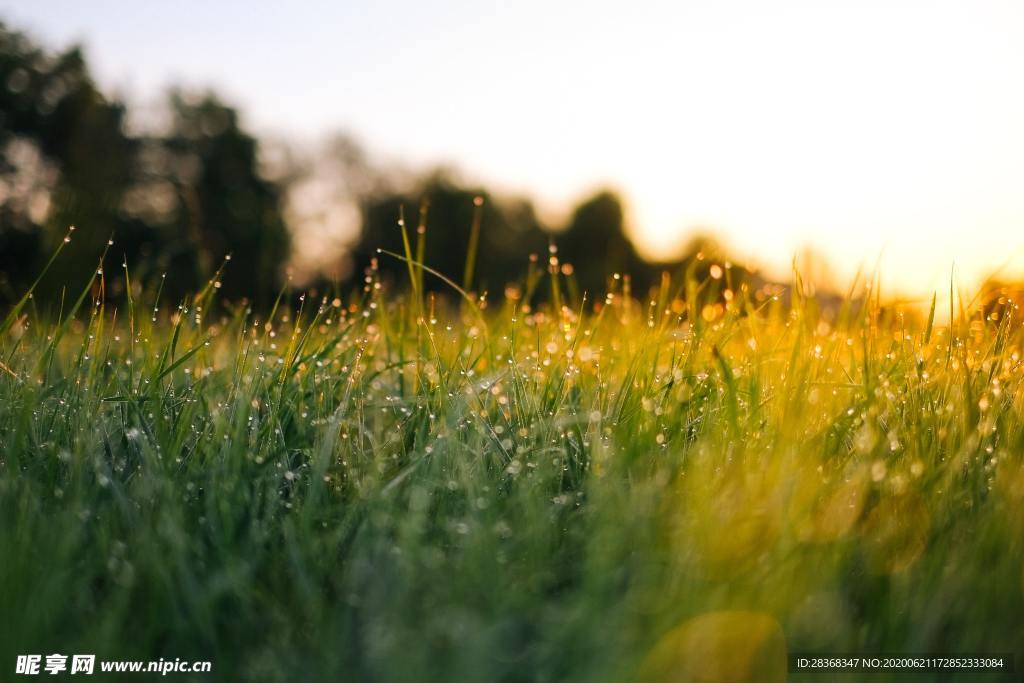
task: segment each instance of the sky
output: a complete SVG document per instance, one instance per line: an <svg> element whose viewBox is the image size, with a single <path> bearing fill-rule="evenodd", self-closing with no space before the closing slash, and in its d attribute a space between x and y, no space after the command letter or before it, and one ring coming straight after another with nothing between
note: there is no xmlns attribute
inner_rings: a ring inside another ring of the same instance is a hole
<svg viewBox="0 0 1024 683"><path fill-rule="evenodd" d="M563 211L597 187L616 187L626 198L633 235L646 256L671 258L695 231L714 230L732 251L773 273L785 273L795 252L818 251L837 281L846 281L861 267L880 270L883 286L916 298L948 289L951 270L968 286L990 273L1024 276L1024 3L1017 0L855 0L678 0L674 2L404 1L206 2L0 1L0 17L55 48L80 41L102 86L135 102L153 102L171 83L214 87L243 110L245 122L258 133L307 140L336 131L349 131L374 154L412 167L446 162L502 191L532 194L547 212Z"/></svg>

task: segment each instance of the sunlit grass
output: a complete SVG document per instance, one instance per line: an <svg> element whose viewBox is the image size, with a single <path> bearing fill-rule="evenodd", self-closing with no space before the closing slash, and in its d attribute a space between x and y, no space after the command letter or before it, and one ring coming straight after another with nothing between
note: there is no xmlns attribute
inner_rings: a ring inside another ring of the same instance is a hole
<svg viewBox="0 0 1024 683"><path fill-rule="evenodd" d="M733 289L727 268L716 266L706 283L679 275L643 299L616 276L596 302L583 300L564 279L553 252L551 267L498 294L467 293L412 261L408 294L382 285L372 269L360 293L285 300L267 317L216 301L217 281L180 307L130 283L116 304L103 298L109 271L44 316L29 297L5 321L0 346L0 662L25 652L89 652L117 659L210 659L220 680L740 680L784 676L786 652L1024 652L1024 414L1019 313L1011 301L984 313L965 309L946 324L880 306L869 286L833 311L794 291Z"/></svg>

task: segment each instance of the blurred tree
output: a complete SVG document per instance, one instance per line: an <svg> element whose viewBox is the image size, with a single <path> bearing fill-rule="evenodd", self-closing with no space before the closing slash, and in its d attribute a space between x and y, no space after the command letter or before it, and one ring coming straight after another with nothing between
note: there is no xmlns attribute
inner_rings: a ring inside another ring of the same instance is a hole
<svg viewBox="0 0 1024 683"><path fill-rule="evenodd" d="M542 263L547 260L549 243L555 243L562 273L570 279L572 293L588 292L590 301L606 292L614 273L630 275L633 295L641 298L659 282L663 272L669 272L679 286L687 274L699 282L719 280L700 289L703 301L720 301L728 289L752 282L750 271L731 262L723 248L708 235L695 235L680 258L656 263L642 259L628 236L623 205L617 195L605 189L587 198L576 207L564 229L552 233L540 223L529 201L497 201L481 189L467 189L453 180L450 173L435 170L412 192L369 193L364 197L362 233L351 254L359 266L364 267L377 255L378 248L400 254L404 252L398 218L403 208L411 242L415 245L420 206L427 206L425 263L455 282L462 281L478 197L483 199L474 289L494 291L524 278L532 255L539 256ZM378 259L382 273L402 284L407 276L405 264L384 254ZM435 280L427 285L439 290L444 286Z"/></svg>
<svg viewBox="0 0 1024 683"><path fill-rule="evenodd" d="M124 105L104 98L93 82L79 47L51 55L21 33L0 24L0 269L8 296L25 286L71 223L77 227L71 248L65 249L51 282L43 282L43 295L91 274L111 235L116 240L111 255L118 265L124 259L139 278L158 269L170 273L168 295L177 297L202 285L226 253L233 253L235 261L222 278L222 292L229 298L251 297L265 304L277 292L290 241L281 212L280 188L260 174L257 141L240 127L236 112L209 92L193 98L177 91L169 96L170 127L164 134L137 138L126 133ZM109 290L116 295L122 283L111 268Z"/></svg>
<svg viewBox="0 0 1024 683"><path fill-rule="evenodd" d="M162 271L169 274L165 291L172 300L202 286L229 252L234 258L221 279L221 293L230 299L249 298L262 305L273 300L292 246L285 211L303 245L295 254L299 267L336 277L365 267L381 248L398 253L404 251L397 221L402 207L413 244L420 221L425 221L425 264L462 284L469 254L475 252L471 288L496 291L523 278L534 253L544 262L552 239L573 293L588 291L592 300L604 292L613 272L629 273L638 298L659 281L661 271L689 272L706 281L717 262L726 263L718 248L696 241L680 260L656 265L642 259L629 238L622 202L612 191L600 191L576 206L567 225L556 234L545 230L528 200L498 200L482 189L462 184L442 169L410 183L374 167L350 137L335 137L306 168L285 158L272 178L262 169L259 144L240 124L237 112L212 93L172 92L168 100L169 127L158 133L134 138L125 131L125 106L103 96L95 86L78 47L54 55L44 51L23 34L0 25L0 273L12 284L2 295L24 286L70 223L78 227L72 248L66 249L49 290L71 284L91 273L109 235L116 237L112 255L118 265L124 257L138 280ZM379 261L383 273L403 283L407 268L398 260L384 256ZM703 290L713 297L747 274L742 269L728 268L722 284ZM352 253L337 257L351 233L359 231ZM109 291L118 296L122 284L110 268ZM435 278L428 278L428 286L444 288ZM358 268L344 268L347 258Z"/></svg>
<svg viewBox="0 0 1024 683"><path fill-rule="evenodd" d="M69 224L78 226L74 248L66 250L58 267L65 277L89 274L109 236L125 223L120 213L121 200L131 180L135 143L124 131L125 108L120 103L107 100L94 85L79 47L54 55L46 53L23 34L0 24L0 213L0 267L11 278L20 281L37 267L41 250L47 250L64 235Z"/></svg>
<svg viewBox="0 0 1024 683"><path fill-rule="evenodd" d="M281 187L261 174L257 141L240 127L236 111L208 92L193 96L179 91L171 91L167 102L170 124L167 130L139 139L133 181L121 205L130 230L118 240L130 242L133 236L143 241L138 250L142 257L134 265L143 277L157 271L170 274L164 290L173 300L203 287L229 253L233 259L220 278L222 296L231 300L245 298L262 305L271 303L281 283L281 273L288 258L290 242L281 207Z"/></svg>
<svg viewBox="0 0 1024 683"><path fill-rule="evenodd" d="M572 264L572 270L580 289L590 293L590 299L607 291L609 279L616 273L628 274L634 283L635 291L639 292L654 282L656 274L650 265L641 258L627 235L623 205L619 197L610 190L602 190L580 203L574 210L566 228L554 237L561 262Z"/></svg>
<svg viewBox="0 0 1024 683"><path fill-rule="evenodd" d="M401 232L397 222L403 208L411 242L415 244L422 207L425 220L425 242L424 263L457 283L462 283L470 243L475 211L480 211L479 238L472 285L475 291L500 291L506 284L518 280L526 270L531 254L547 253L548 236L541 226L531 205L525 201L497 201L482 189L462 187L445 171L436 171L424 179L414 192L372 197L364 202L362 232L352 253L358 266L364 267L376 256L378 248L401 254L403 250ZM380 256L380 268L388 276L402 283L406 270L405 264L391 257ZM428 276L426 284L433 289L444 289L444 284Z"/></svg>
<svg viewBox="0 0 1024 683"><path fill-rule="evenodd" d="M280 189L260 174L257 141L240 127L237 112L209 92L195 97L176 91L170 95L171 128L165 137L149 141L149 185L144 192L157 194L166 206L164 230L173 238L168 254L172 269L189 275L193 288L210 276L225 255L232 254L234 261L221 277L223 295L230 299L247 297L264 304L272 300L280 285L283 265L288 261L290 239L282 214Z"/></svg>

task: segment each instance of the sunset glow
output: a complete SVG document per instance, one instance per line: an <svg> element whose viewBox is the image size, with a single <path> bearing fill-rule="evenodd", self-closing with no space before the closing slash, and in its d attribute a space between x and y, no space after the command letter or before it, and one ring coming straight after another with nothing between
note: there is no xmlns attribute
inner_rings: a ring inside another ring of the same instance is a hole
<svg viewBox="0 0 1024 683"><path fill-rule="evenodd" d="M886 284L916 297L948 286L951 265L966 285L995 270L1020 274L1024 265L1024 89L1024 6L1015 2L789 2L771 4L735 0L728 2L650 3L479 3L315 3L296 13L283 8L246 14L241 26L216 21L230 3L185 3L191 7L122 6L104 12L102 3L42 3L2 8L48 42L82 39L104 83L143 103L171 81L217 85L237 100L254 126L264 133L310 138L336 130L352 131L378 156L414 166L446 161L502 190L529 193L556 214L596 185L611 185L626 195L638 244L648 256L671 257L696 229L712 230L737 253L776 273L785 272L794 253L808 247L821 253L841 280L880 261ZM186 45L167 39L185 35Z"/></svg>

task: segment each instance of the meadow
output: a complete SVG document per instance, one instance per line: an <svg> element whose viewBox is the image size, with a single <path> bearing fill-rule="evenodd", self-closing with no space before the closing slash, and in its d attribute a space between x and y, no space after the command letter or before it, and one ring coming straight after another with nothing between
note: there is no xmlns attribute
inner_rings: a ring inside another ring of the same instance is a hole
<svg viewBox="0 0 1024 683"><path fill-rule="evenodd" d="M617 274L597 297L579 294L552 252L516 286L483 294L440 277L407 252L378 256L406 262L407 281L387 284L370 268L361 291L283 297L265 314L218 298L218 278L185 302L161 300L159 279L142 287L109 265L57 303L22 298L0 325L0 647L5 680L18 653L86 652L110 659L210 659L213 672L177 680L274 681L726 681L787 679L785 653L1024 653L1024 335L1017 306L1005 297L984 310L965 297L950 311L906 311L886 304L873 279L862 279L839 305L824 306L797 277L790 288L733 286L728 264L714 264L707 279L674 272L647 296ZM791 680L834 680L835 674L788 674Z"/></svg>

